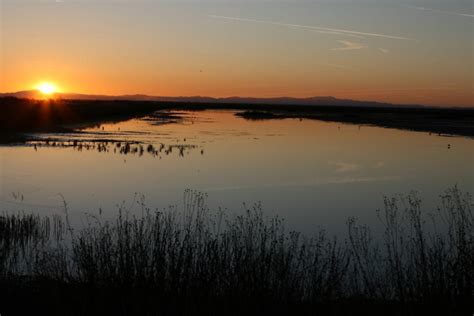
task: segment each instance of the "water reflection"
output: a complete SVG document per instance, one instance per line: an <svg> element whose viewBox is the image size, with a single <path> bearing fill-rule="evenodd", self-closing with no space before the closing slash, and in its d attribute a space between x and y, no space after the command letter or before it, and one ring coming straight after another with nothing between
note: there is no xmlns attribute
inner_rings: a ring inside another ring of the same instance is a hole
<svg viewBox="0 0 474 316"><path fill-rule="evenodd" d="M7 211L30 211L54 215L62 209L61 193L66 199L70 208L70 214L80 222L84 212L95 214L100 208L108 218L115 218L118 204L124 201L128 206L136 193L146 195L149 207L158 209L181 203L183 190L192 189L209 194L208 205L213 209L220 207L227 208L230 213L243 212L242 202L248 205L261 201L267 216L278 215L285 218L289 228L307 232L321 226L331 231L346 231L342 219L354 216L368 224L379 225L373 213L383 206L383 197L417 190L427 207L434 206L439 202L439 193L456 184L464 191L474 191L474 170L471 166L474 159L474 140L455 136L448 138L426 133L327 122L292 119L261 121L250 121L236 116L230 111L179 112L181 118L172 124L158 124L150 117L118 123L107 123L70 133L37 135L25 146L0 147L0 209ZM11 192L20 192L25 199L14 199Z"/></svg>

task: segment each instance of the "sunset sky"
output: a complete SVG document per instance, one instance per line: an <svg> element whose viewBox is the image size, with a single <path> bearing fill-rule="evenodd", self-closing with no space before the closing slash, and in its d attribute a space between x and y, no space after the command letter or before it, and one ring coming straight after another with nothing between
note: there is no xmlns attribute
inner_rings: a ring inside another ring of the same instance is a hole
<svg viewBox="0 0 474 316"><path fill-rule="evenodd" d="M328 95L343 98L438 105L474 106L474 0L361 0L291 1L269 0L187 0L149 1L141 0L0 0L0 93L31 89L44 81L55 83L61 91L107 95L138 94L177 96L247 96L262 97L285 96L303 97Z"/></svg>

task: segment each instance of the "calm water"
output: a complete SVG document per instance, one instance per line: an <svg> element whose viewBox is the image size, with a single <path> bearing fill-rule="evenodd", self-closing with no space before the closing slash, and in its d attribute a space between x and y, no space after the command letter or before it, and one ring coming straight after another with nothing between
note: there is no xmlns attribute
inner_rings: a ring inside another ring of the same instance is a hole
<svg viewBox="0 0 474 316"><path fill-rule="evenodd" d="M457 184L462 190L474 192L474 140L460 137L444 137L422 133L372 127L304 120L247 121L227 111L183 112L184 121L173 124L160 124L155 120L133 120L116 124L108 124L85 130L80 135L40 135L45 138L83 141L92 139L115 140L144 143L144 154L133 153L133 144L129 154L121 154L119 145L108 143L108 151L75 147L29 146L0 147L0 208L9 211L23 210L47 214L62 213L62 194L69 205L69 212L76 222L84 220L84 213L98 214L100 209L104 217L114 217L118 204L132 205L136 194L144 195L148 207L163 209L170 205L182 205L183 193L186 188L208 193L208 204L211 208L224 207L231 213L240 213L249 205L261 201L266 214L283 216L290 228L307 232L321 226L335 232L344 231L346 218L353 215L369 225L377 222L375 211L383 206L383 196L419 191L426 207L435 206L444 190ZM147 152L147 144L153 144L152 154ZM131 207L132 211L139 212L138 207Z"/></svg>

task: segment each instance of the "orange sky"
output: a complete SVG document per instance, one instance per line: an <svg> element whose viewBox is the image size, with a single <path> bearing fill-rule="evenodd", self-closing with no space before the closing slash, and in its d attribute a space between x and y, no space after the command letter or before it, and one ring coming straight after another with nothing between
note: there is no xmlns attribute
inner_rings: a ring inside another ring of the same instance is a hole
<svg viewBox="0 0 474 316"><path fill-rule="evenodd" d="M252 4L238 0L218 4L199 0L193 2L137 1L49 1L5 0L1 8L1 64L0 93L31 89L43 81L54 82L61 91L107 95L138 94L180 96L252 96L259 97L288 96L303 97L329 95L344 98L438 105L474 106L473 37L474 19L470 16L472 8L464 6L462 0L456 0L442 7L422 10L415 6L396 5L387 0L370 5L360 0L351 2L306 2L256 1Z"/></svg>

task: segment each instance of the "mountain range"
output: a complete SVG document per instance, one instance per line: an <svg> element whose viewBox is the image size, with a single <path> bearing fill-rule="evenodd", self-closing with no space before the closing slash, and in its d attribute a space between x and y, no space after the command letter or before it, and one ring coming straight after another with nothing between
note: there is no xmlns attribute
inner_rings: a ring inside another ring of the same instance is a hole
<svg viewBox="0 0 474 316"><path fill-rule="evenodd" d="M59 99L84 100L113 100L146 101L178 102L201 103L243 104L266 104L277 105L334 106L374 107L392 107L396 106L411 107L424 107L420 105L413 104L409 105L405 104L401 105L371 101L361 101L346 99L341 99L329 96L323 96L304 98L282 97L266 98L244 97L230 97L220 98L197 96L180 96L176 97L168 96L152 96L140 94L112 96L106 95L95 95L72 93L56 93L50 98ZM0 98L5 97L11 97L33 99L44 99L44 96L38 90L27 90L10 93L0 93Z"/></svg>

